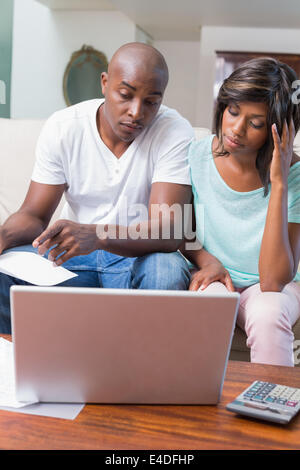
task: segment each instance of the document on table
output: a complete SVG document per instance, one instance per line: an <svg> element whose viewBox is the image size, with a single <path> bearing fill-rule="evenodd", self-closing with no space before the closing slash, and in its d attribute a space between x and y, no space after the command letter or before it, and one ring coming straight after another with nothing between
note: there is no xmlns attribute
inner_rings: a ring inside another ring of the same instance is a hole
<svg viewBox="0 0 300 470"><path fill-rule="evenodd" d="M0 337L0 407L3 406L17 408L25 406L30 403L20 402L16 400L15 393L14 365L13 360L13 345L8 341Z"/></svg>
<svg viewBox="0 0 300 470"><path fill-rule="evenodd" d="M21 402L16 399L15 388L14 366L13 355L13 344L3 338L0 338L0 409L17 412L67 419L75 419L85 405L81 403L55 403Z"/></svg>
<svg viewBox="0 0 300 470"><path fill-rule="evenodd" d="M63 282L78 275L60 266L54 266L53 262L35 253L18 251L11 251L0 256L0 272L23 280L35 285L42 286L52 286Z"/></svg>

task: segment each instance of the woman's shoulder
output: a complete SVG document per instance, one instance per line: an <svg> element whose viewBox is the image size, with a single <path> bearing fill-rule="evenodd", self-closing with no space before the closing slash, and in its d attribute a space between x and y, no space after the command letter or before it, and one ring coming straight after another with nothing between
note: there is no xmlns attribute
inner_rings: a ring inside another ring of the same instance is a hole
<svg viewBox="0 0 300 470"><path fill-rule="evenodd" d="M294 151L292 158L291 166L294 166L295 163L300 162L300 158Z"/></svg>
<svg viewBox="0 0 300 470"><path fill-rule="evenodd" d="M288 184L289 192L294 193L295 191L298 195L299 194L300 188L300 158L298 155L294 154L292 158L291 166L289 171L288 180Z"/></svg>
<svg viewBox="0 0 300 470"><path fill-rule="evenodd" d="M203 156L207 156L212 154L212 143L214 136L213 134L201 138L200 140L195 140L190 144L189 151L189 160L192 161L198 160L202 158Z"/></svg>
<svg viewBox="0 0 300 470"><path fill-rule="evenodd" d="M300 176L300 157L295 153L293 153L290 169L290 175L297 174L297 175L299 174Z"/></svg>

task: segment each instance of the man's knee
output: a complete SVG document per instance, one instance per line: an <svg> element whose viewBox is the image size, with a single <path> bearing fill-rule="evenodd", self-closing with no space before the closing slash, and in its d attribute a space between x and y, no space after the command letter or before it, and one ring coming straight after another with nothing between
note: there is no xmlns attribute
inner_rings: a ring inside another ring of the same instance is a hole
<svg viewBox="0 0 300 470"><path fill-rule="evenodd" d="M10 308L10 304L9 293L11 285L13 284L10 276L0 272L0 333L5 334L11 334L11 329Z"/></svg>
<svg viewBox="0 0 300 470"><path fill-rule="evenodd" d="M133 288L169 290L184 290L188 288L190 279L190 274L188 266L185 260L180 253L175 252L173 253L152 253L136 259L134 263L132 271L133 273Z"/></svg>

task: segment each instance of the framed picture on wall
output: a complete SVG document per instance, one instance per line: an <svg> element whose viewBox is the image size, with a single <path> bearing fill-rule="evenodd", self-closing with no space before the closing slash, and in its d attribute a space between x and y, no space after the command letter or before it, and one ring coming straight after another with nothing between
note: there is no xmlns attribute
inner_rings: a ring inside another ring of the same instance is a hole
<svg viewBox="0 0 300 470"><path fill-rule="evenodd" d="M73 105L86 100L103 97L101 89L101 73L107 71L108 63L107 59L103 52L98 51L91 46L83 45L81 49L73 53L64 73L63 82L63 90L65 101L68 106Z"/></svg>

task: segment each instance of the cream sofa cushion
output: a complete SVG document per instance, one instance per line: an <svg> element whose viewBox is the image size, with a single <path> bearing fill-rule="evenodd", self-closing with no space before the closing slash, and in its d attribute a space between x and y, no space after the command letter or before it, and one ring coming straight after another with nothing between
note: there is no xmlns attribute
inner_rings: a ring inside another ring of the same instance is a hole
<svg viewBox="0 0 300 470"><path fill-rule="evenodd" d="M0 223L2 224L9 215L16 210L21 204L27 191L30 180L33 167L36 142L44 121L36 120L24 120L0 119L1 139L1 159L0 186Z"/></svg>
<svg viewBox="0 0 300 470"><path fill-rule="evenodd" d="M0 124L1 145L0 156L1 163L0 182L0 224L3 224L7 217L17 210L23 202L29 186L35 159L35 149L37 140L45 120L28 120L8 119L0 118ZM52 220L56 219L61 211L64 201L64 197L54 215Z"/></svg>

